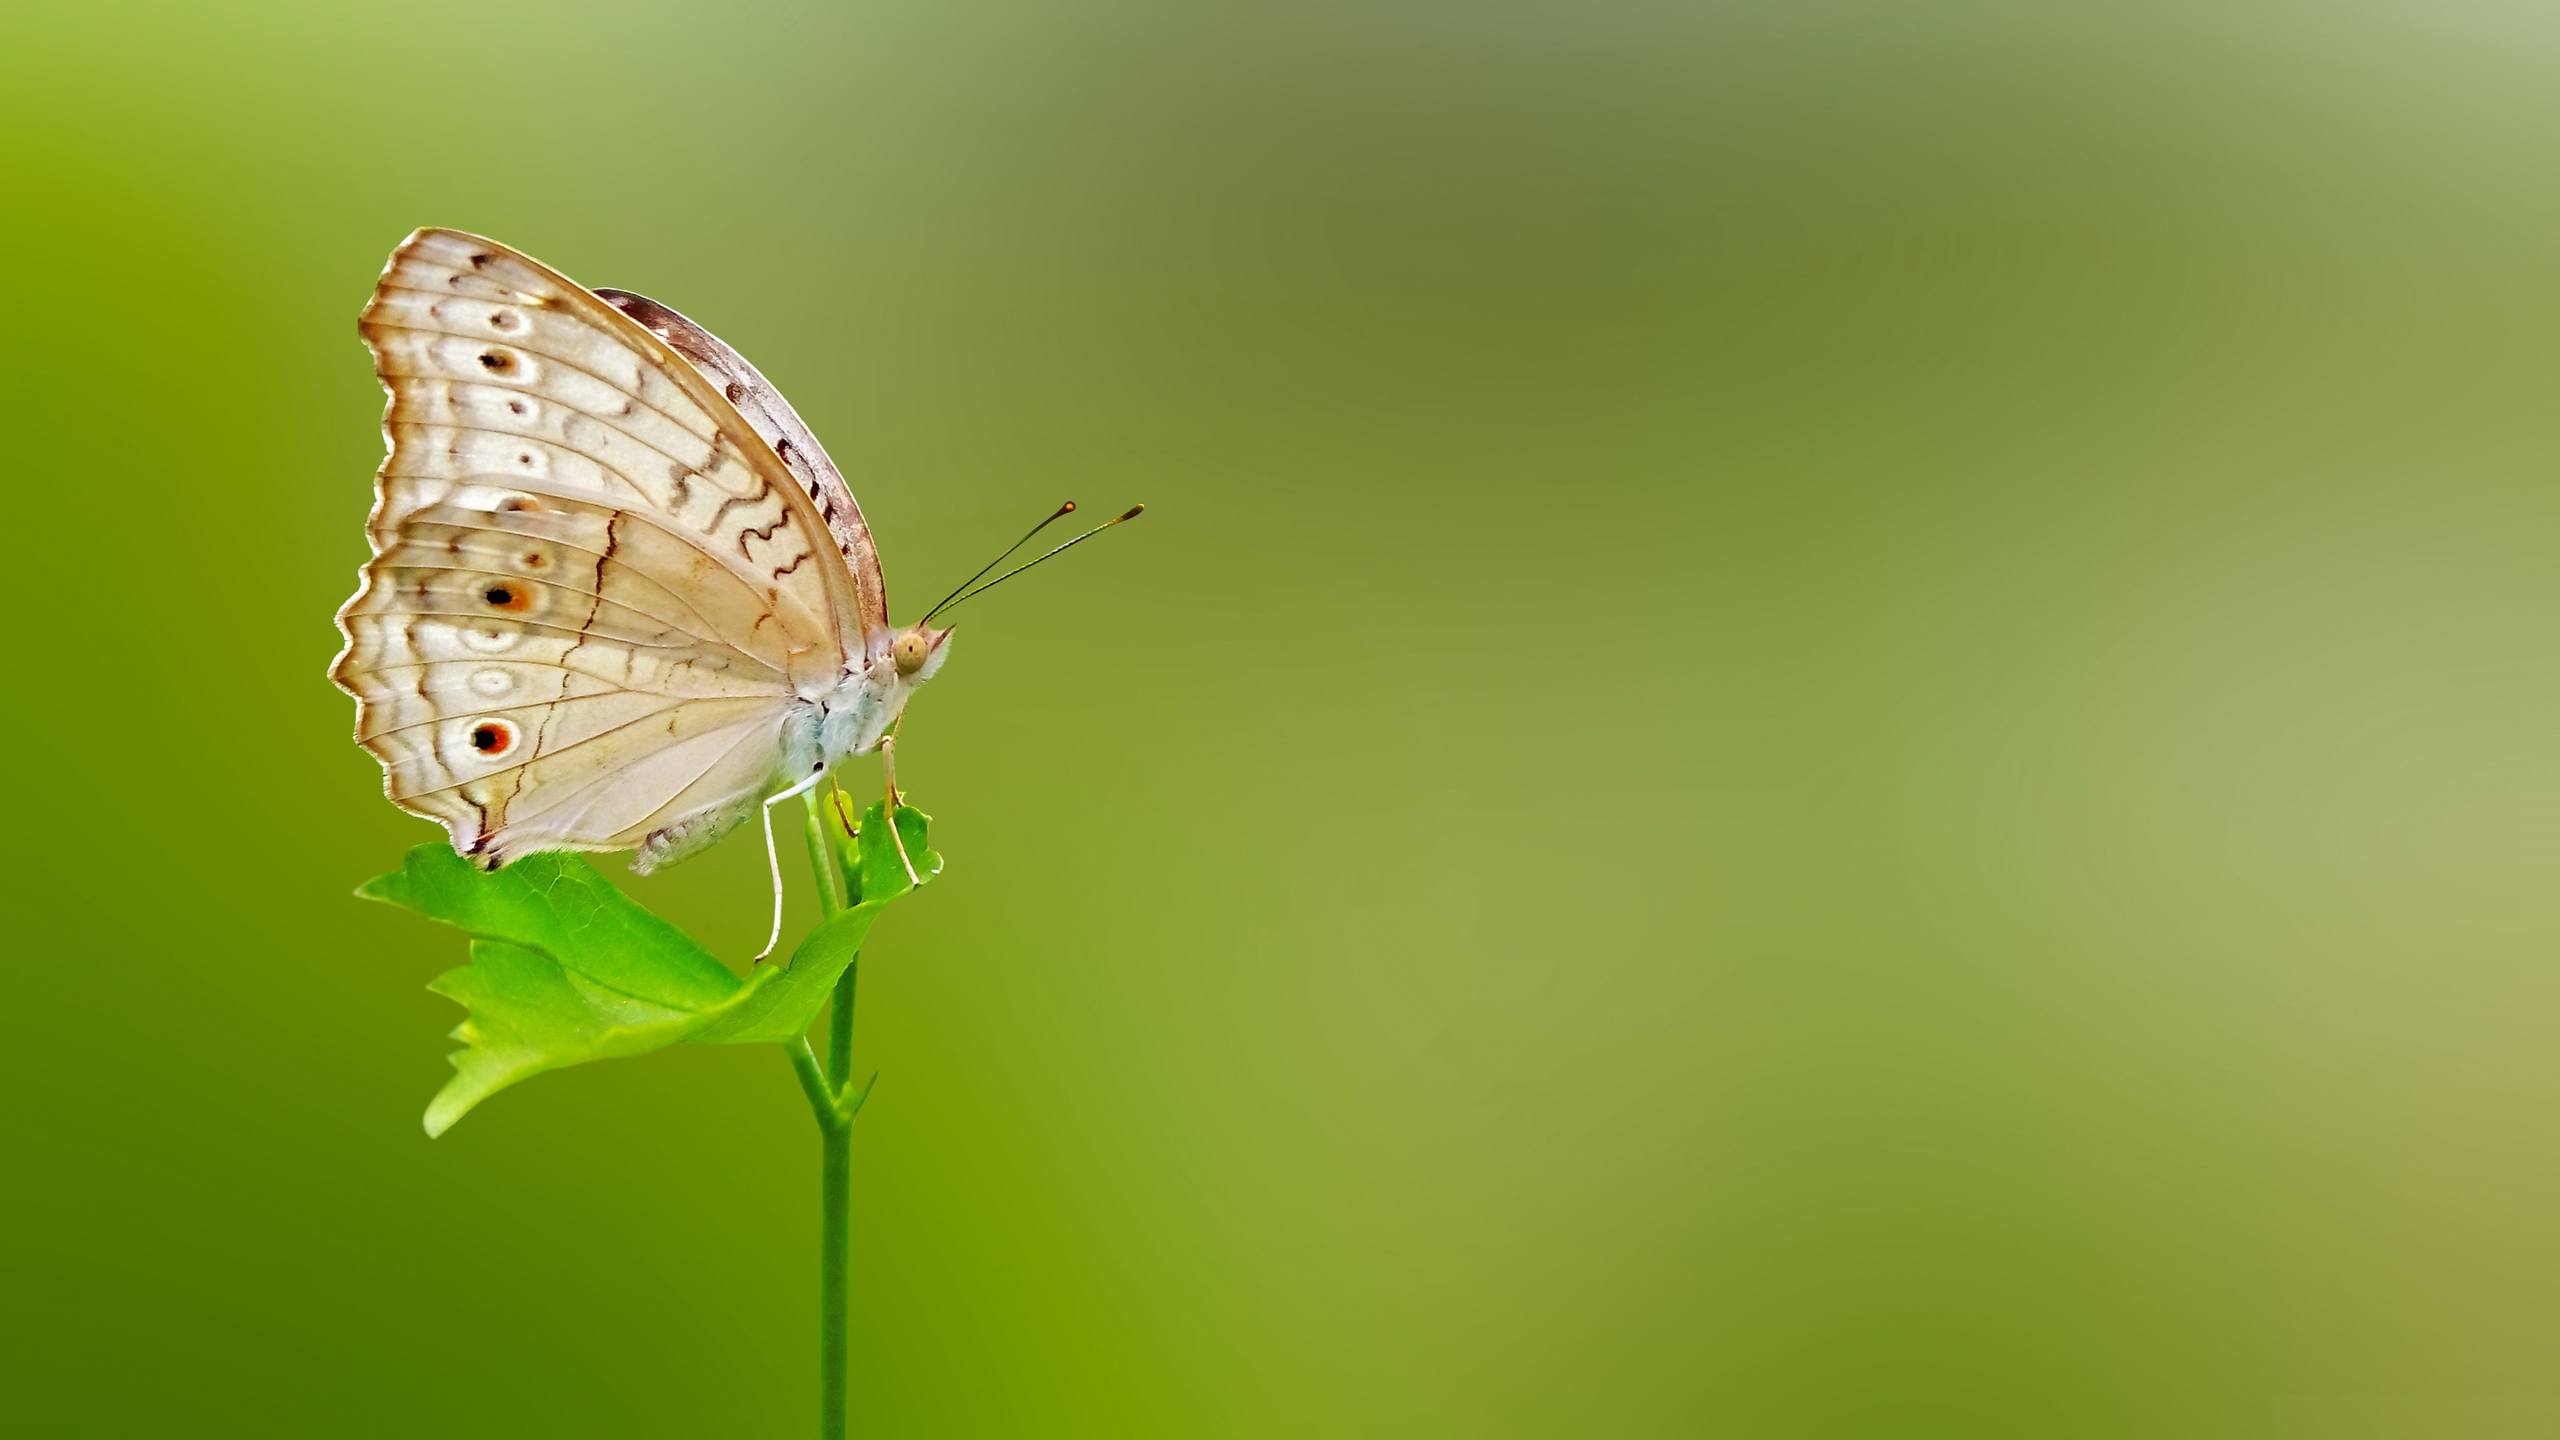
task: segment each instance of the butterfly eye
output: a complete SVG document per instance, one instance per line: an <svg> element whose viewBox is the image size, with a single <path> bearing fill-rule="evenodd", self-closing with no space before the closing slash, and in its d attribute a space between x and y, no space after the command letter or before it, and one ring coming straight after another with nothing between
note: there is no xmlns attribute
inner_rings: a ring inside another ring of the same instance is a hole
<svg viewBox="0 0 2560 1440"><path fill-rule="evenodd" d="M922 668L929 655L929 647L921 634L911 631L899 636L893 647L893 657L897 671L902 675L912 675Z"/></svg>

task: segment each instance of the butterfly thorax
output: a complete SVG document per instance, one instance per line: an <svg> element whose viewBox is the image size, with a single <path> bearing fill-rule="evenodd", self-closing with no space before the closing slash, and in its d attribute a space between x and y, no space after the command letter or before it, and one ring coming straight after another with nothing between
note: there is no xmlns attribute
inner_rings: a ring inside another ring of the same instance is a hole
<svg viewBox="0 0 2560 1440"><path fill-rule="evenodd" d="M873 753L898 720L912 694L937 672L947 652L948 630L925 632L920 629L907 634L919 639L924 647L911 662L908 655L894 650L873 655L868 664L846 674L838 685L792 719L785 745L786 775L795 775L842 758Z"/></svg>
<svg viewBox="0 0 2560 1440"><path fill-rule="evenodd" d="M872 753L904 707L906 692L891 666L879 664L846 676L842 683L820 701L813 734L802 743L817 746L815 754L792 754L786 758L792 770L802 773L820 763L831 764L842 757Z"/></svg>

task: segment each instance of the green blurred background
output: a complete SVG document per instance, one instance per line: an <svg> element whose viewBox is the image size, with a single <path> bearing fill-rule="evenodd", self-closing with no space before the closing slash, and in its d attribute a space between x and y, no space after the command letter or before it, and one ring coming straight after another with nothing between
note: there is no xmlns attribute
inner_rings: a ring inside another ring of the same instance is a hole
<svg viewBox="0 0 2560 1440"><path fill-rule="evenodd" d="M876 931L864 967L859 1060L884 1074L856 1138L856 1428L874 1435L2544 1436L2560 1432L2560 1159L2556 1161L2560 454L2560 21L2492 4L2109 6L737 3L714 5L44 5L12 12L0 60L15 669L0 1394L20 1435L799 1435L812 1414L817 1145L778 1053L694 1049L538 1078L431 1143L418 1128L457 1011L421 986L462 957L452 935L348 894L433 830L394 811L323 674L356 569L382 401L352 326L389 247L422 223L472 228L700 318L774 376L847 468L881 537L901 619L1064 495L1150 517L966 612L952 667L910 714L902 768L952 869ZM762 938L762 854L747 836L632 891L738 956Z"/></svg>

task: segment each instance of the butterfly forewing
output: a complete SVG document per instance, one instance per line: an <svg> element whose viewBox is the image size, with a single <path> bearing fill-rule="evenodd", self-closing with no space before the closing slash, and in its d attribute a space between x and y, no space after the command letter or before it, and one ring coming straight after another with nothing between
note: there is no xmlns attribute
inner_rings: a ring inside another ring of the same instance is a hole
<svg viewBox="0 0 2560 1440"><path fill-rule="evenodd" d="M332 674L359 700L358 739L383 762L390 798L447 826L458 849L493 863L539 849L615 849L715 833L751 805L781 764L782 723L798 701L833 686L865 645L864 595L802 484L736 408L667 344L572 282L506 247L455 231L423 230L395 251L360 325L390 398L366 579L340 617L349 642Z"/></svg>
<svg viewBox="0 0 2560 1440"><path fill-rule="evenodd" d="M668 344L710 380L804 487L834 537L854 583L866 650L874 657L886 652L891 639L881 568L872 534L842 473L778 389L732 347L670 306L631 291L600 287L594 294Z"/></svg>

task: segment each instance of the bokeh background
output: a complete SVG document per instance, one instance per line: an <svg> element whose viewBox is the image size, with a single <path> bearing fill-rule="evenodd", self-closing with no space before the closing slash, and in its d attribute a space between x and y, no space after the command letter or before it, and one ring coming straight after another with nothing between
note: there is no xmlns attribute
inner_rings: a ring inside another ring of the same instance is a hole
<svg viewBox="0 0 2560 1440"><path fill-rule="evenodd" d="M859 1059L884 1075L856 1138L856 1426L869 1435L2539 1436L2559 1433L2558 935L2560 314L2560 23L2513 5L950 4L91 4L13 9L0 55L11 673L0 1393L20 1435L797 1435L812 1413L816 1140L778 1053L693 1049L538 1078L431 1143L418 1129L457 1012L421 987L462 955L453 935L348 894L432 830L392 810L324 672L357 564L382 402L352 324L389 247L421 223L472 228L701 318L775 377L852 473L905 618L1064 495L1150 517L966 612L951 667L911 713L902 767L952 868L877 930L864 964ZM746 836L633 892L741 957L763 932L762 855Z"/></svg>

